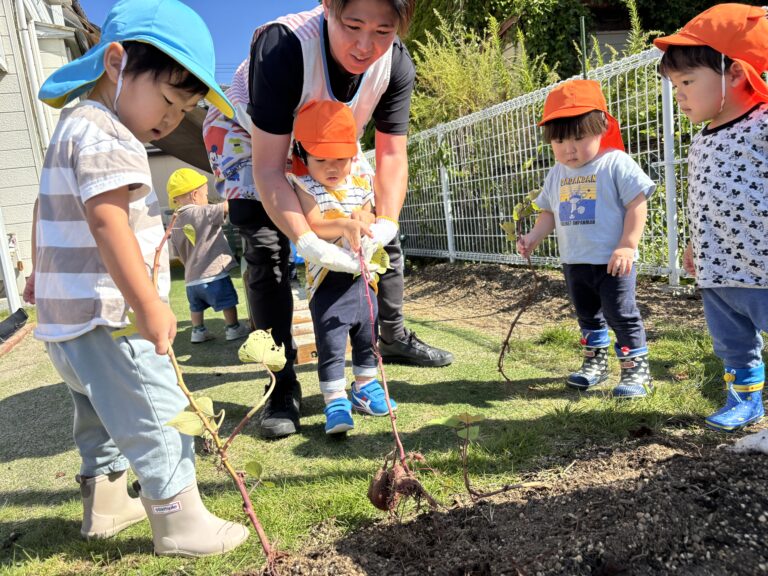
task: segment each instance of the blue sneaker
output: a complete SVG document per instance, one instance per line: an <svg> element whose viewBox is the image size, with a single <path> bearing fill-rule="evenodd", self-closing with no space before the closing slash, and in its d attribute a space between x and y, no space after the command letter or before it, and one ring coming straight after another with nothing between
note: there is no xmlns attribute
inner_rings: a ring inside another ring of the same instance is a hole
<svg viewBox="0 0 768 576"><path fill-rule="evenodd" d="M385 416L389 414L384 391L376 379L361 388L357 393L353 385L351 394L352 406L357 410L375 416ZM396 402L390 397L391 406L393 411L397 408Z"/></svg>
<svg viewBox="0 0 768 576"><path fill-rule="evenodd" d="M326 434L336 434L346 432L354 428L354 424L351 412L352 408L352 404L347 398L339 398L331 402L325 407L324 412L326 416L326 421L325 430Z"/></svg>

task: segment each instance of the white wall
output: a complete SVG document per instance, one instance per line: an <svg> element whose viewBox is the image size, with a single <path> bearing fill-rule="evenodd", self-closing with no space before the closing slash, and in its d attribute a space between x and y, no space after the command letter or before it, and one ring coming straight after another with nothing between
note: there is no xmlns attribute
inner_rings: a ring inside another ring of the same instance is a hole
<svg viewBox="0 0 768 576"><path fill-rule="evenodd" d="M37 195L42 158L42 149L34 119L34 108L26 79L29 72L24 66L21 48L16 31L16 21L11 0L0 0L0 39L8 72L0 72L0 205L7 233L16 233L20 254L27 271L31 269L31 236L32 206Z"/></svg>

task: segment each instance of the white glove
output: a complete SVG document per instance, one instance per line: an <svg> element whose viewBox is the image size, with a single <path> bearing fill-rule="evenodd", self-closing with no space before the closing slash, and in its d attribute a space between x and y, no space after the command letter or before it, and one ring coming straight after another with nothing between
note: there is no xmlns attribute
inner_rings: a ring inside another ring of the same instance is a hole
<svg viewBox="0 0 768 576"><path fill-rule="evenodd" d="M358 257L350 252L323 240L319 239L314 232L307 232L299 237L296 244L298 254L311 263L319 265L333 271L355 274L359 274L361 271Z"/></svg>
<svg viewBox="0 0 768 576"><path fill-rule="evenodd" d="M373 240L383 246L387 245L394 239L398 232L398 225L391 220L384 218L377 218L374 224L370 224L370 229L373 234Z"/></svg>
<svg viewBox="0 0 768 576"><path fill-rule="evenodd" d="M378 242L371 238L366 236L361 236L361 246L363 253L364 260L366 263L370 263L372 257L381 245Z"/></svg>

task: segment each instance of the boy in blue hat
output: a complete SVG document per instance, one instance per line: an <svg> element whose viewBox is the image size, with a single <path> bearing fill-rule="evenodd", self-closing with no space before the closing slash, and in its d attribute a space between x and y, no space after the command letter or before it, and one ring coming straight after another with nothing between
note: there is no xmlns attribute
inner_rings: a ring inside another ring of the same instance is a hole
<svg viewBox="0 0 768 576"><path fill-rule="evenodd" d="M37 209L35 270L33 291L39 313L35 336L44 341L52 362L68 387L75 405L74 436L82 461L79 477L84 508L81 534L88 538L106 538L149 516L156 554L196 557L227 552L242 543L249 534L244 526L219 519L204 508L196 485L193 439L164 424L188 406L166 353L176 333L176 320L167 302L170 282L167 248L161 253L158 289L151 280L155 251L164 234L144 143L168 136L203 96L229 116L233 108L214 80L215 59L212 39L201 17L178 0L118 0L103 25L100 42L86 54L55 71L40 89L39 99L57 108L84 94L84 99L62 113L44 161ZM128 466L134 470L141 484L140 500L129 497L126 487ZM114 331L128 325L128 310L133 309L138 334L113 338Z"/></svg>

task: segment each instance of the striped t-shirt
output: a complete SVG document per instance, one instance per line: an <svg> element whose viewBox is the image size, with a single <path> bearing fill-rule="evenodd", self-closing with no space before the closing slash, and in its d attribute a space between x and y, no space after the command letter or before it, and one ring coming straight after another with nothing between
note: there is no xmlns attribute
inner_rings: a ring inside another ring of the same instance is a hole
<svg viewBox="0 0 768 576"><path fill-rule="evenodd" d="M314 198L322 215L323 219L328 220L339 218L349 218L353 212L362 209L367 203L374 204L374 195L370 179L362 176L350 175L339 185L333 188L323 186L309 175L297 176L291 173L286 173L287 178L296 192L308 194ZM306 260L306 280L309 300L314 295L320 284L328 273L328 269ZM334 240L335 244L346 248L341 237Z"/></svg>
<svg viewBox="0 0 768 576"><path fill-rule="evenodd" d="M35 336L43 341L63 341L73 339L101 325L120 328L127 325L128 305L106 269L86 220L85 202L101 193L128 186L130 191L129 224L135 235L145 263L147 275L151 277L155 251L164 234L157 197L153 190L147 155L144 146L114 114L101 104L89 100L63 111L47 152L41 176L36 237L35 293L38 319ZM170 283L168 252L165 245L160 258L158 290L162 299L167 302Z"/></svg>

